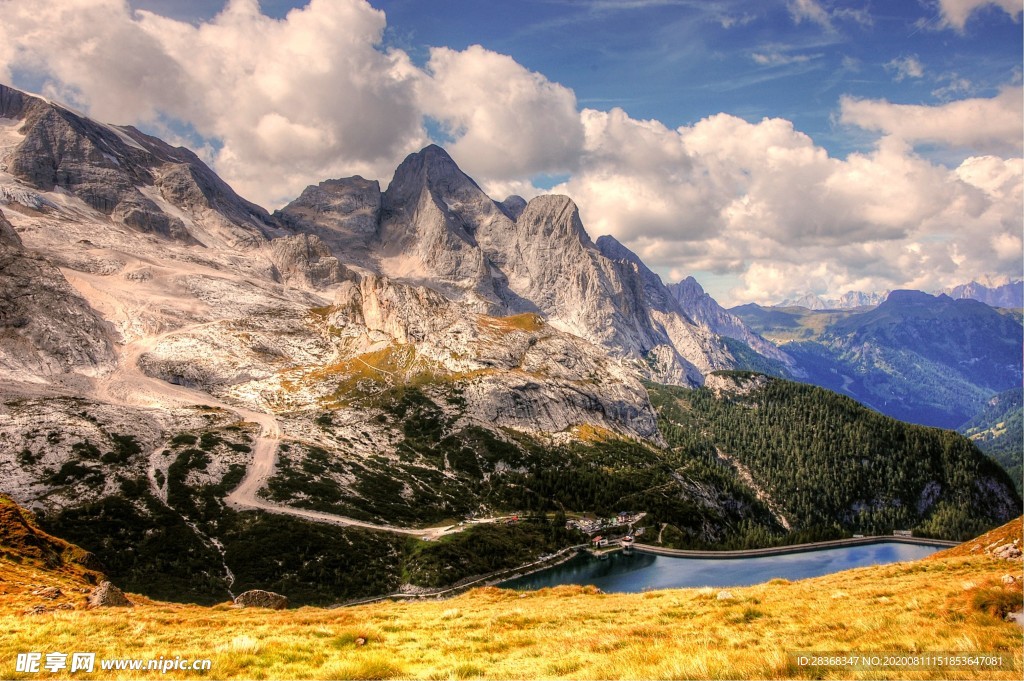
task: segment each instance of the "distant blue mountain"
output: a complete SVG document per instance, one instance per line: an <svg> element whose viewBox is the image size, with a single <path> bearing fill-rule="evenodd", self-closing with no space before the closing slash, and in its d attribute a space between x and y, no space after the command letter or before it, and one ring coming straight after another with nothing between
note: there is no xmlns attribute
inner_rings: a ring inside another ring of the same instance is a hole
<svg viewBox="0 0 1024 681"><path fill-rule="evenodd" d="M985 283L975 281L950 288L943 291L955 299L973 299L995 307L1010 308L1024 308L1024 280L994 280L987 279Z"/></svg>
<svg viewBox="0 0 1024 681"><path fill-rule="evenodd" d="M780 343L808 375L807 381L842 392L883 413L908 422L957 429L983 409L991 395L1021 385L1024 330L1019 316L972 299L956 300L946 295L935 296L919 291L896 290L885 301L869 311L835 313L783 310L744 306L730 310L763 336Z"/></svg>

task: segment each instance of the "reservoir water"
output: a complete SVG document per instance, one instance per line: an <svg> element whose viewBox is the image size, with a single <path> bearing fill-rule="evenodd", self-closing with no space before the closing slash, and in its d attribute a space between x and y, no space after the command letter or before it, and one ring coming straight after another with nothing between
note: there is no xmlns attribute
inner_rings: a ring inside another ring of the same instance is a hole
<svg viewBox="0 0 1024 681"><path fill-rule="evenodd" d="M630 555L615 551L602 560L586 554L580 554L566 562L548 569L501 583L499 587L523 590L531 590L567 584L595 585L607 593L629 593L647 590L689 587L724 587L753 585L777 578L795 580L819 576L858 567L916 560L927 556L945 547L885 542L865 545L769 556L725 559L668 557L635 552Z"/></svg>

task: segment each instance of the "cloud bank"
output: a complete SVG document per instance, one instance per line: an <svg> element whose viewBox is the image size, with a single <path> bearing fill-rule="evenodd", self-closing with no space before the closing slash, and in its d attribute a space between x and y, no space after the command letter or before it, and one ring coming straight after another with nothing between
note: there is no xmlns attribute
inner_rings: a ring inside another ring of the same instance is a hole
<svg viewBox="0 0 1024 681"><path fill-rule="evenodd" d="M1018 87L1008 87L994 97L957 100L933 107L843 96L838 103L837 123L878 137L873 150L838 159L780 117L751 122L726 113L671 130L659 121L634 119L622 110L580 109L572 90L522 66L512 58L475 45L461 51L437 46L421 68L403 51L381 47L387 18L362 0L315 0L277 20L261 14L257 0L234 0L211 21L191 24L128 8L124 0L65 0L60 3L8 0L0 8L0 79L8 83L19 72L42 78L45 93L73 104L103 121L140 124L172 138L184 126L209 145L206 153L215 169L244 196L273 208L296 195L309 183L357 173L387 181L401 158L429 142L428 123L440 129L455 160L497 199L514 190L528 196L540 192L530 181L539 174L568 177L552 190L573 196L592 235L613 234L672 280L700 271L730 275L737 285L722 302L772 302L804 289L824 293L909 287L936 289L985 273L1019 274L1022 249L1022 113ZM820 3L802 0L789 4L794 19L827 27L842 17L824 12ZM967 159L951 169L920 156L920 146L967 149ZM941 8L951 25L959 28L980 2L943 0ZM898 77L921 77L916 57L890 64Z"/></svg>
<svg viewBox="0 0 1024 681"><path fill-rule="evenodd" d="M965 30L967 22L971 14L980 9L993 7L1001 9L1015 19L1019 18L1022 13L1022 8L1019 0L939 0L939 8L944 24L960 31Z"/></svg>

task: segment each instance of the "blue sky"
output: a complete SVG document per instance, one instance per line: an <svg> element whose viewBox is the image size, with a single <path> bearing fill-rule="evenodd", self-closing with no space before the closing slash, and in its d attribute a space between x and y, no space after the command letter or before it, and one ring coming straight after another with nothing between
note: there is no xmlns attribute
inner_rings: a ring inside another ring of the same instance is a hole
<svg viewBox="0 0 1024 681"><path fill-rule="evenodd" d="M938 3L917 0L820 3L830 13L828 26L796 15L787 1L700 0L374 0L371 4L387 13L384 45L402 48L420 66L427 61L429 47L446 46L460 51L474 44L514 57L518 63L574 90L580 105L600 109L621 107L634 118L659 120L670 128L693 123L713 113L728 112L753 122L765 117L785 117L835 155L870 146L873 137L839 129L833 121L841 94L913 104L940 103L965 96L991 96L1021 72L1022 34L1020 22L993 3L975 10L962 30L945 29ZM209 20L224 6L219 0L131 0L130 5L190 21ZM306 1L262 0L263 13L280 19ZM919 63L922 75L900 75L900 64Z"/></svg>
<svg viewBox="0 0 1024 681"><path fill-rule="evenodd" d="M988 274L1020 276L1022 219L1021 26L1018 0L720 0L373 0L254 1L136 0L66 0L53 6L12 0L0 6L0 78L63 99L105 121L132 124L195 149L242 194L273 209L321 179L359 173L386 182L400 158L431 141L443 142L462 167L496 198L553 190L575 199L592 237L609 232L635 250L668 281L693 274L724 302L771 301L802 291L836 295L850 289L939 288Z"/></svg>

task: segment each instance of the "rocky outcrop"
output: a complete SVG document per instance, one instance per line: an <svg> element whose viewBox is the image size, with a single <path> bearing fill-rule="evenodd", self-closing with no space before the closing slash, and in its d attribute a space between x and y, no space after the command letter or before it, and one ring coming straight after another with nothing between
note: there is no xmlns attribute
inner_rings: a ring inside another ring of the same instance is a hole
<svg viewBox="0 0 1024 681"><path fill-rule="evenodd" d="M12 225L6 218L2 212L0 212L0 249L5 249L14 252L19 252L23 251L23 245L19 236Z"/></svg>
<svg viewBox="0 0 1024 681"><path fill-rule="evenodd" d="M338 260L324 241L316 235L300 234L273 239L269 244L270 258L281 280L287 282L315 288L319 288L354 279L355 275Z"/></svg>
<svg viewBox="0 0 1024 681"><path fill-rule="evenodd" d="M90 608L110 607L133 607L133 605L121 590L109 581L102 581L100 585L89 594L87 598L87 603Z"/></svg>
<svg viewBox="0 0 1024 681"><path fill-rule="evenodd" d="M522 197L517 195L511 195L498 204L508 218L514 221L518 219L528 204L526 200Z"/></svg>
<svg viewBox="0 0 1024 681"><path fill-rule="evenodd" d="M247 591L235 597L234 604L239 607L253 607L266 608L276 610L286 609L289 604L288 598L280 594L263 590L253 590Z"/></svg>
<svg viewBox="0 0 1024 681"><path fill-rule="evenodd" d="M7 496L0 494L0 556L6 559L37 564L49 569L69 569L80 572L85 579L94 583L99 578L102 567L96 557L91 553L77 546L45 532L36 523L35 518ZM59 589L55 595L52 587L37 594L50 599L60 596Z"/></svg>
<svg viewBox="0 0 1024 681"><path fill-rule="evenodd" d="M705 386L709 389L718 397L725 395L747 395L768 384L771 379L765 375L757 374L733 373L718 373L709 375L706 379Z"/></svg>
<svg viewBox="0 0 1024 681"><path fill-rule="evenodd" d="M137 192L126 194L116 205L110 213L111 218L115 221L137 230L187 242L194 241L181 219L163 212L153 201Z"/></svg>
<svg viewBox="0 0 1024 681"><path fill-rule="evenodd" d="M327 323L357 353L386 344L392 348L408 348L415 356L417 365L428 364L448 382L458 382L466 403L466 416L482 423L534 433L553 433L588 423L631 436L660 442L655 416L643 387L630 372L611 360L603 349L545 323L542 317L532 312L505 318L479 315L430 288L394 281L389 278L369 274L360 276L358 282L347 282L339 288Z"/></svg>

